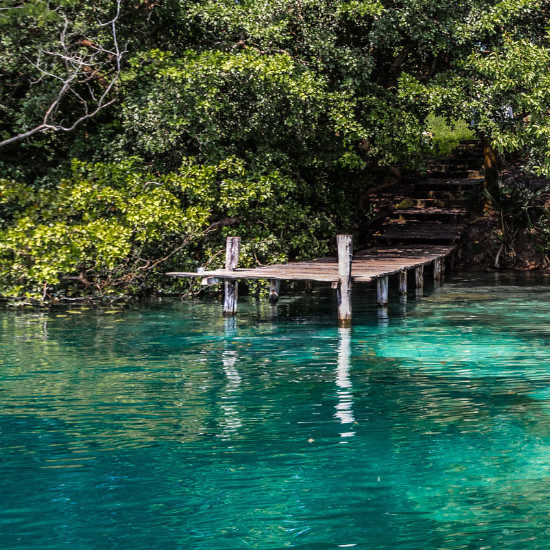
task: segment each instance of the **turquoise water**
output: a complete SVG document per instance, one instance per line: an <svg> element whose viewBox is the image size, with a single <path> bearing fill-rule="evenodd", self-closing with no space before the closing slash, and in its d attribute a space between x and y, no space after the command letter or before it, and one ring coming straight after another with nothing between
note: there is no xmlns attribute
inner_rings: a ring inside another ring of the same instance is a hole
<svg viewBox="0 0 550 550"><path fill-rule="evenodd" d="M123 309L58 308L50 312L0 312L0 548L90 548L277 549L281 548L452 549L546 549L550 547L550 278L484 275L458 274L441 289L427 289L422 301L410 300L406 311L393 296L388 319L377 314L372 291L355 289L353 329L337 329L331 292L284 296L277 309L253 298L242 298L237 323L222 319L216 300L154 302Z"/></svg>

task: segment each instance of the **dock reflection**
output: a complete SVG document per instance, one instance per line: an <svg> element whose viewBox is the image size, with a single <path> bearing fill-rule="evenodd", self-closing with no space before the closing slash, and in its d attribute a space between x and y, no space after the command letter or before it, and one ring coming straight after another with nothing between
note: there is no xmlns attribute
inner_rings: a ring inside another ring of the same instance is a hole
<svg viewBox="0 0 550 550"><path fill-rule="evenodd" d="M336 384L338 387L337 393L338 403L337 401L335 416L343 426L343 430L339 433L342 438L347 438L355 436L355 432L353 426L355 422L355 418L353 412L353 402L352 383L350 377L351 355L351 328L339 328L338 357L337 361Z"/></svg>
<svg viewBox="0 0 550 550"><path fill-rule="evenodd" d="M222 365L227 381L223 390L221 407L224 419L222 432L219 436L223 439L229 439L238 432L239 428L243 425L241 416L238 409L237 402L238 391L242 383L242 378L236 367L239 357L231 338L237 334L236 317L229 317L225 319L224 328L227 339L225 344L225 348L222 354Z"/></svg>

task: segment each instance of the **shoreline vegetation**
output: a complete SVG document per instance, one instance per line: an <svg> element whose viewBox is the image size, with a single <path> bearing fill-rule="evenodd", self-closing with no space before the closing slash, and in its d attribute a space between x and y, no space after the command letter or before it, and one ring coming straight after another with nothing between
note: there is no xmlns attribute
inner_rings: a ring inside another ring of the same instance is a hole
<svg viewBox="0 0 550 550"><path fill-rule="evenodd" d="M406 174L421 173L429 159L448 155L464 140L478 140L484 147L485 196L479 199L479 216L470 224L464 249L463 266L481 265L491 269L549 269L550 246L550 50L548 5L545 0L468 0L452 6L445 2L372 0L331 2L278 0L238 3L228 0L127 4L103 0L91 4L76 0L60 2L6 0L0 16L0 298L15 304L121 300L158 294L195 295L202 287L163 276L165 272L221 267L226 236L242 237L241 266L248 267L320 257L333 252L336 233L364 235L378 214L373 193Z"/></svg>

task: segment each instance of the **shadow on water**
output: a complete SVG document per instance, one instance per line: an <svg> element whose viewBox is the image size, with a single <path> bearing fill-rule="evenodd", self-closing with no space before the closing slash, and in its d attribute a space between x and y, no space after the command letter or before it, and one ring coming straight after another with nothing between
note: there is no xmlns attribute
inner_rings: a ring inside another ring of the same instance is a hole
<svg viewBox="0 0 550 550"><path fill-rule="evenodd" d="M543 549L550 544L547 520L550 509L549 462L550 406L550 292L547 278L500 277L460 274L441 287L426 287L422 299L400 303L394 288L387 311L377 309L372 289L354 289L354 327L338 330L332 293L322 290L311 295L287 295L277 306L249 297L241 301L237 319L223 319L216 301L149 303L122 310L57 309L48 313L0 312L0 547L162 547L210 549L252 548L502 548Z"/></svg>

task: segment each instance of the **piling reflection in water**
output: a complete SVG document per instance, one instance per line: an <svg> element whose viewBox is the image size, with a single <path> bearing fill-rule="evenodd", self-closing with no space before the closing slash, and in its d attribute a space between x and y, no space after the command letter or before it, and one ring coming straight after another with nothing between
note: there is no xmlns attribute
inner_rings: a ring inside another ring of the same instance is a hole
<svg viewBox="0 0 550 550"><path fill-rule="evenodd" d="M223 429L220 435L223 439L229 439L238 432L238 429L242 427L243 423L238 410L238 391L243 379L237 370L238 354L237 349L233 349L233 339L237 333L237 323L235 317L226 317L224 320L225 348L222 354L222 363L227 382L221 397L221 407L224 416Z"/></svg>
<svg viewBox="0 0 550 550"><path fill-rule="evenodd" d="M338 399L335 416L343 424L344 431L340 432L341 438L346 438L354 436L353 425L355 421L353 413L353 400L352 385L350 377L351 357L351 328L341 327L338 330L339 339L338 342L338 351L336 381L338 388L337 393Z"/></svg>
<svg viewBox="0 0 550 550"><path fill-rule="evenodd" d="M378 321L379 326L382 327L387 327L389 323L389 316L388 307L386 306L380 306L377 311Z"/></svg>

